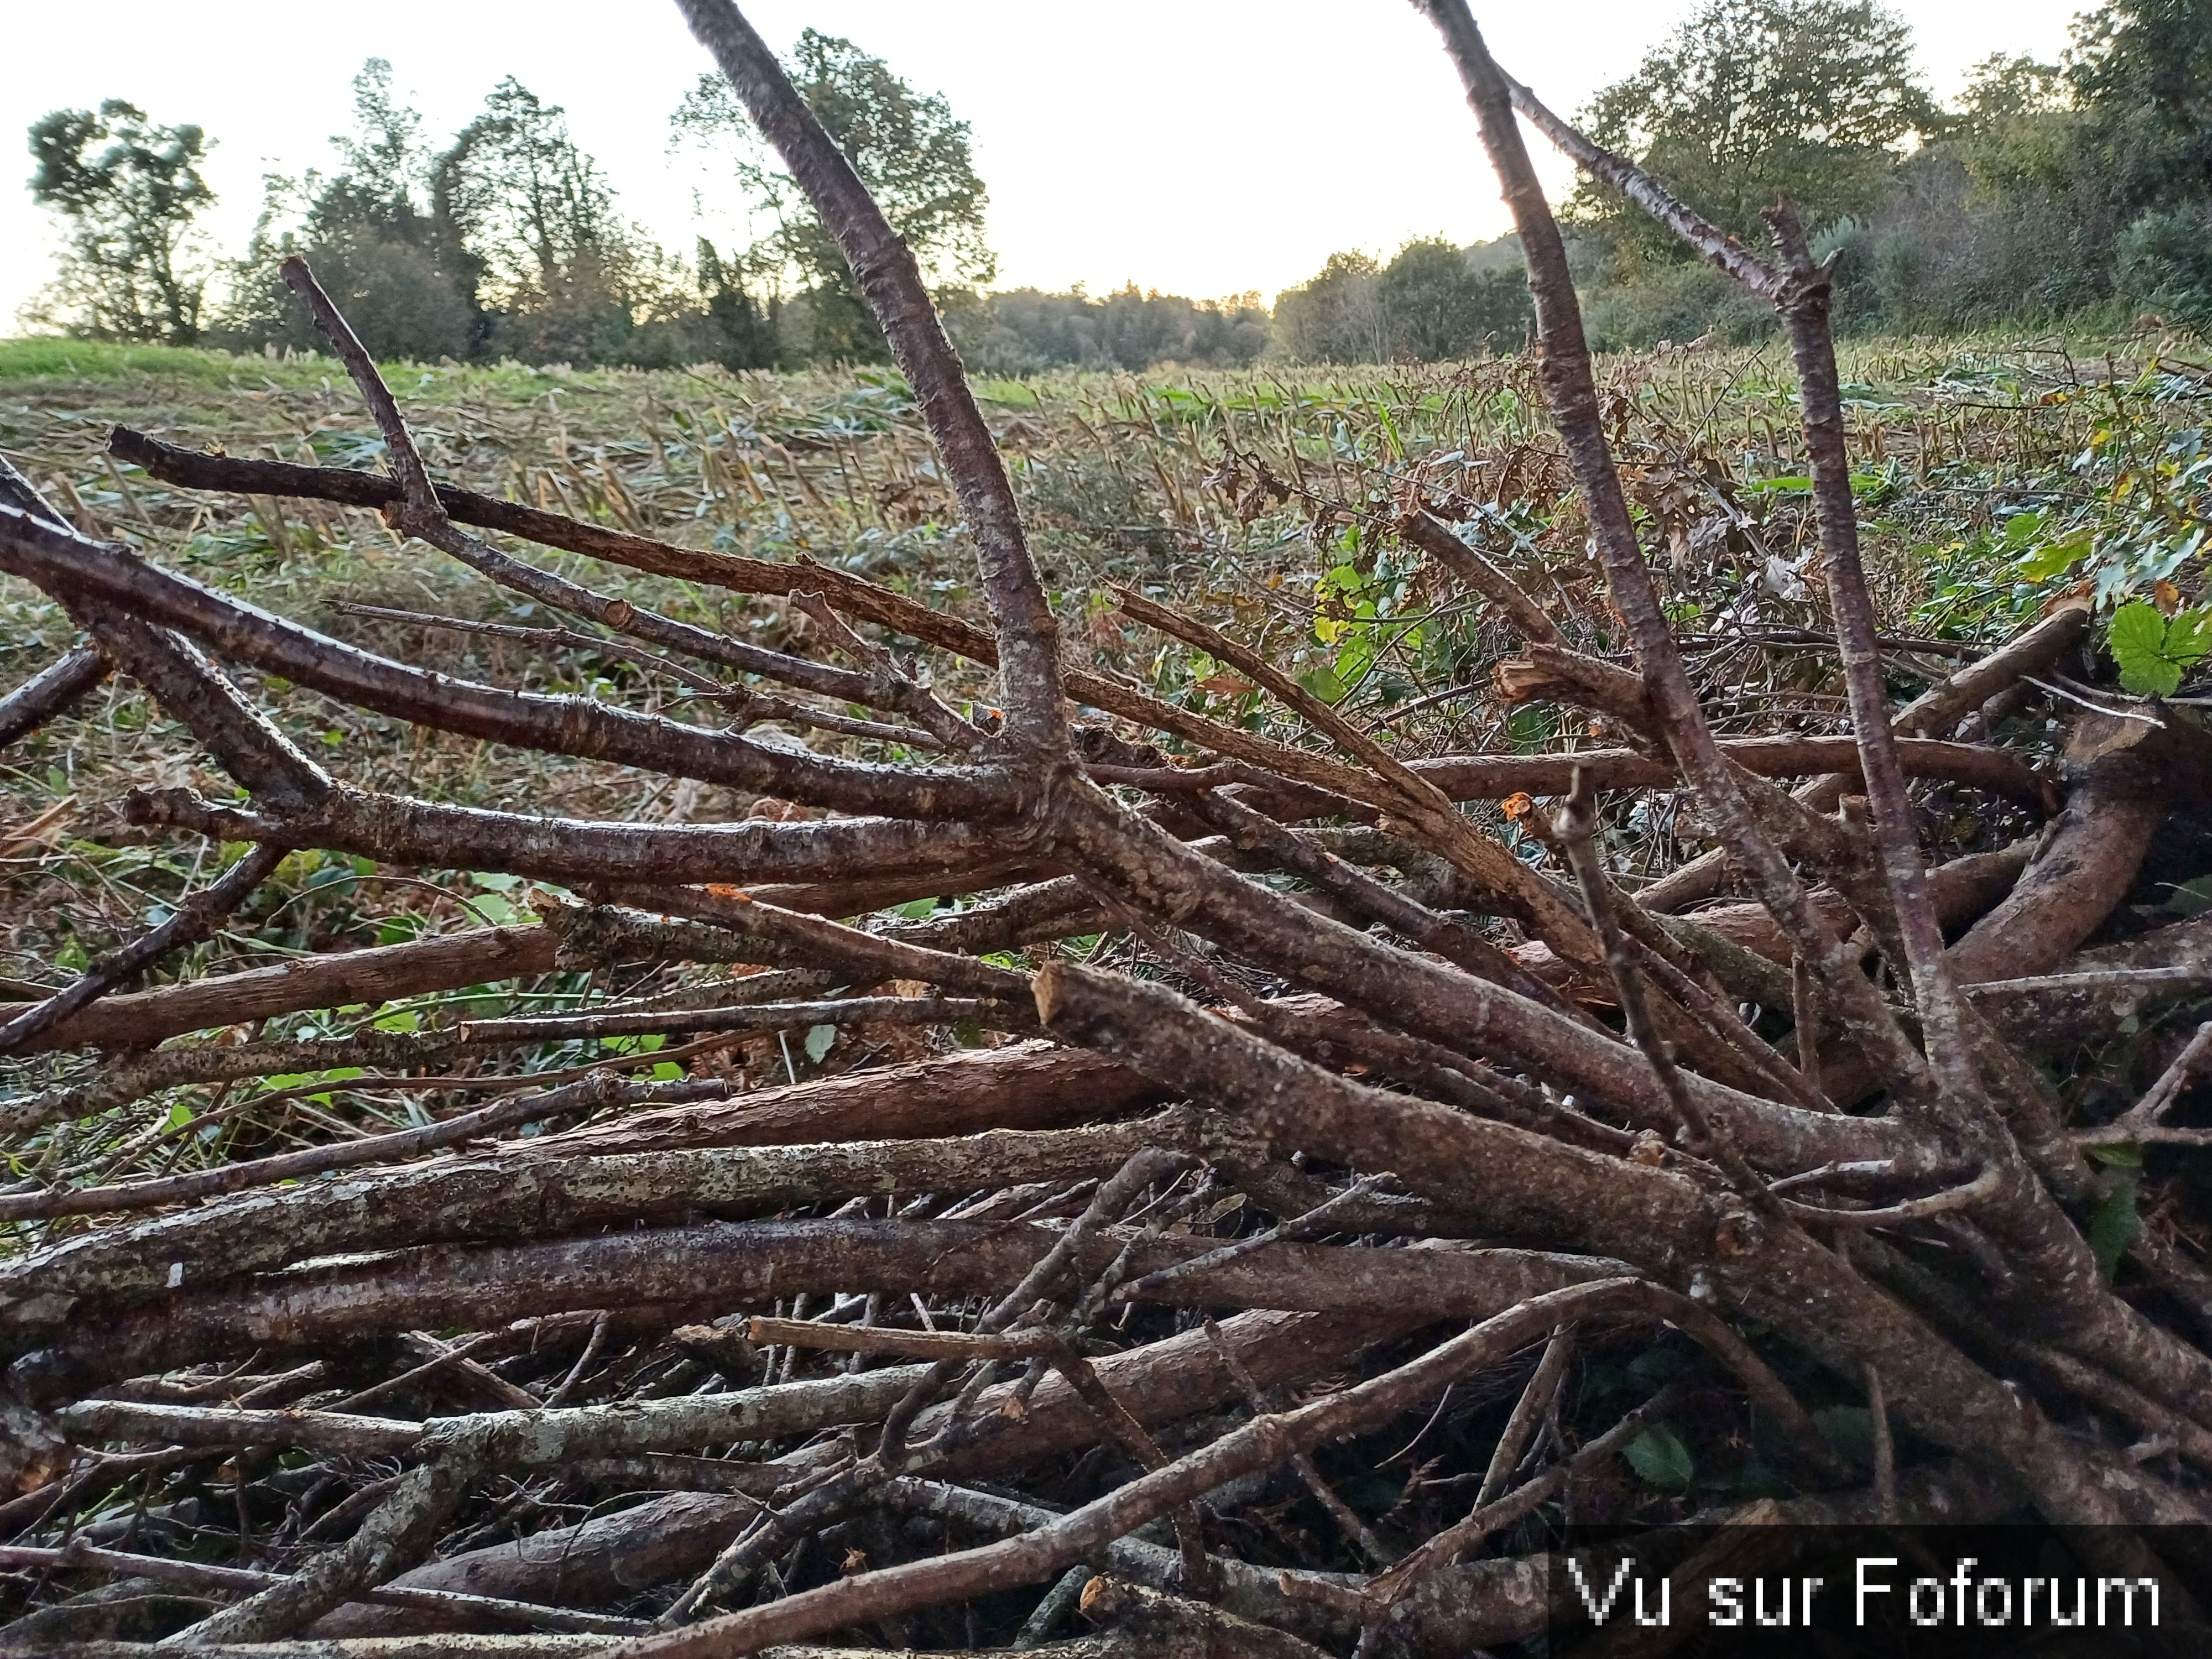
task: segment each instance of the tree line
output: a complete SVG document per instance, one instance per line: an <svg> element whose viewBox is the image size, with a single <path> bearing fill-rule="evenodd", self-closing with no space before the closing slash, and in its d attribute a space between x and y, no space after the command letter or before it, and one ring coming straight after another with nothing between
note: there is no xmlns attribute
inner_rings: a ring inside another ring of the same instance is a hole
<svg viewBox="0 0 2212 1659"><path fill-rule="evenodd" d="M2212 0L2113 0L2079 16L2062 63L1996 53L1978 64L1954 109L1939 104L1916 69L1910 26L1874 0L1708 0L1627 77L1595 95L1577 120L1595 140L1661 177L1689 204L1755 248L1767 240L1759 210L1786 194L1814 230L1817 254L1835 258L1838 320L1844 329L1915 334L2081 319L2123 324L2148 311L2160 322L2212 334ZM1452 357L1513 346L1533 321L1510 238L1469 250L1418 240L1386 265L1358 252L1334 254L1314 279L1278 298L1273 319L1279 353L1310 362ZM1775 329L1772 309L1691 252L1614 190L1586 179L1561 216L1591 338L1603 349L1705 339L1747 343Z"/></svg>
<svg viewBox="0 0 2212 1659"><path fill-rule="evenodd" d="M1709 0L1626 79L1597 95L1580 122L1601 144L1634 157L1710 218L1756 247L1766 241L1758 210L1786 193L1814 230L1815 253L1837 259L1838 314L1843 326L1894 332L1947 332L1999 324L2043 324L2105 312L2116 323L2145 310L2200 331L2212 329L2212 0L2112 0L2075 18L2070 47L2058 64L1996 53L1978 64L1955 109L1939 105L1916 72L1908 26L1871 0ZM1691 255L1613 191L1586 181L1569 204L1577 276L1597 343L1620 348L1713 332L1740 341L1771 330L1772 312Z"/></svg>
<svg viewBox="0 0 2212 1659"><path fill-rule="evenodd" d="M394 95L391 64L371 58L354 82L354 129L334 137L335 169L264 180L264 207L247 249L231 260L210 257L196 222L216 198L200 171L210 142L199 125L162 125L124 100L50 113L32 126L33 192L67 228L61 267L34 319L93 337L246 349L314 349L315 335L276 274L286 256L305 257L379 359L672 367L715 362L734 370L885 358L885 347L830 234L764 149L722 80L703 76L671 118L672 145L714 158L773 228L748 247L720 247L702 236L686 256L670 252L624 216L602 167L574 139L563 112L508 76L489 94L482 112L441 147L427 140L421 115ZM1063 366L1139 368L1164 361L1249 364L1267 343L1267 315L1255 296L1221 305L1127 289L1110 295L985 291L996 269L983 229L988 193L974 167L969 124L850 42L806 29L786 64L794 82L922 264L971 362L1008 374Z"/></svg>
<svg viewBox="0 0 2212 1659"><path fill-rule="evenodd" d="M211 258L194 226L214 198L200 171L210 140L198 125L162 126L126 102L52 112L33 125L33 197L64 219L67 246L39 319L93 337L260 349L313 345L274 272L287 254L304 255L382 358L762 368L883 358L884 345L830 235L744 121L724 82L704 76L672 117L672 143L717 159L773 229L748 246L668 252L623 215L602 168L574 139L563 113L508 76L443 147L392 92L391 65L372 58L355 82L356 120L331 173L268 179L261 222L241 257ZM1709 0L1628 76L1598 94L1579 117L1595 138L1673 181L1692 207L1750 241L1764 236L1757 211L1784 192L1800 206L1823 257L1837 256L1838 319L1845 327L1934 332L2148 308L2182 325L2212 331L2212 0L2112 0L2080 17L2062 63L1995 55L1978 65L1956 108L1942 107L1918 76L1909 26L1874 0ZM1388 261L1348 251L1264 308L1256 295L1215 303L1127 288L1107 296L998 290L968 123L850 42L805 30L786 65L793 82L923 264L956 341L972 367L994 373L1297 362L1445 361L1520 348L1534 321L1513 239L1462 248L1436 237L1412 240ZM1773 319L1599 184L1583 183L1564 215L1594 340L1602 347L1765 334Z"/></svg>

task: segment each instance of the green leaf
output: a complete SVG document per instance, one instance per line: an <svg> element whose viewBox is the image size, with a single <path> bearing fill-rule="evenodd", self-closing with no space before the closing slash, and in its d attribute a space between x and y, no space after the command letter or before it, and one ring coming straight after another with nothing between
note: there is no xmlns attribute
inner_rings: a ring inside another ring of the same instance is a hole
<svg viewBox="0 0 2212 1659"><path fill-rule="evenodd" d="M2177 690L2186 670L2212 653L2212 611L2196 610L2182 612L2168 622L2150 605L2138 600L2122 606L2114 614L2108 630L2108 645L2119 668L2122 688L2136 696L2165 696Z"/></svg>
<svg viewBox="0 0 2212 1659"><path fill-rule="evenodd" d="M2087 1237L2102 1276L2109 1282L2115 1277L2120 1257L2140 1229L2136 1182L2130 1175L2118 1179L2108 1196L2100 1204L2089 1224Z"/></svg>
<svg viewBox="0 0 2212 1659"><path fill-rule="evenodd" d="M522 913L505 898L496 893L481 893L470 901L468 906L481 915L490 925L502 927L513 925Z"/></svg>
<svg viewBox="0 0 2212 1659"><path fill-rule="evenodd" d="M1358 683L1366 673L1375 660L1376 652L1373 640L1363 632L1354 635L1336 658L1334 666L1334 676L1340 687L1338 696L1343 696L1342 689Z"/></svg>
<svg viewBox="0 0 2212 1659"><path fill-rule="evenodd" d="M2164 654L2186 668L2212 654L2212 608L2199 608L2183 611L2170 618L2167 627Z"/></svg>
<svg viewBox="0 0 2212 1659"><path fill-rule="evenodd" d="M653 1081L665 1082L679 1080L685 1076L684 1066L675 1061L661 1061L655 1064L651 1070L651 1077Z"/></svg>
<svg viewBox="0 0 2212 1659"><path fill-rule="evenodd" d="M1631 1381L1649 1392L1655 1392L1680 1374L1692 1362L1690 1354L1680 1347L1669 1345L1660 1345L1646 1350L1626 1365L1626 1374Z"/></svg>
<svg viewBox="0 0 2212 1659"><path fill-rule="evenodd" d="M905 920L914 921L927 919L933 913L939 901L934 896L915 900L896 908L895 913Z"/></svg>
<svg viewBox="0 0 2212 1659"><path fill-rule="evenodd" d="M1670 1492L1686 1490L1695 1478L1695 1464L1692 1453L1676 1433L1664 1424L1654 1424L1626 1446L1624 1454L1638 1476L1648 1483Z"/></svg>
<svg viewBox="0 0 2212 1659"><path fill-rule="evenodd" d="M1297 676L1297 684L1310 693L1324 702L1332 704L1342 697L1346 689L1343 682L1331 667L1324 665L1316 666Z"/></svg>
<svg viewBox="0 0 2212 1659"><path fill-rule="evenodd" d="M2049 580L2062 576L2091 550L2091 539L2082 536L2069 538L2045 546L2027 556L2019 567L2021 576L2030 581Z"/></svg>
<svg viewBox="0 0 2212 1659"><path fill-rule="evenodd" d="M1372 406L1380 423L1389 440L1389 447L1394 458L1402 461L1405 455L1405 446L1398 427L1382 401L1376 400Z"/></svg>
<svg viewBox="0 0 2212 1659"><path fill-rule="evenodd" d="M2193 917L2212 909L2212 874L2197 878L2179 885L2166 901L2164 908L2183 917Z"/></svg>
<svg viewBox="0 0 2212 1659"><path fill-rule="evenodd" d="M1545 709L1530 704L1513 706L1507 716L1506 726L1509 738L1516 753L1526 753L1550 747L1552 717Z"/></svg>
<svg viewBox="0 0 2212 1659"><path fill-rule="evenodd" d="M805 1039L805 1050L810 1060L818 1065L823 1060L837 1035L837 1028L833 1024L825 1024L816 1025L810 1029Z"/></svg>
<svg viewBox="0 0 2212 1659"><path fill-rule="evenodd" d="M1838 1456L1860 1466L1870 1466L1873 1461L1873 1428L1871 1413L1867 1407L1838 1405L1813 1412L1813 1419L1822 1437Z"/></svg>
<svg viewBox="0 0 2212 1659"><path fill-rule="evenodd" d="M2157 655L2163 650L2166 629L2166 621L2151 604L2137 601L2118 607L2109 623L2109 642L2115 655L2124 665L2129 658Z"/></svg>

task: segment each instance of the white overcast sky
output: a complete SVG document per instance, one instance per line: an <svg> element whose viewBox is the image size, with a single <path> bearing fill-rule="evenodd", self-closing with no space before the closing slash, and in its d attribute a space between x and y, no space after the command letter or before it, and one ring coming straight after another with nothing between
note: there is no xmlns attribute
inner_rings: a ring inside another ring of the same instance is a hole
<svg viewBox="0 0 2212 1659"><path fill-rule="evenodd" d="M1106 291L1126 282L1206 298L1256 289L1268 301L1343 247L1387 253L1415 235L1474 241L1504 229L1505 214L1478 155L1472 119L1429 26L1401 0L752 0L745 11L780 50L806 25L853 40L971 122L1003 285ZM385 57L435 140L465 123L503 74L568 109L575 134L605 166L628 212L669 246L687 249L698 228L694 193L715 183L667 152L667 116L708 62L665 0L386 0L358 8L241 0L184 8L169 0L104 0L86 10L47 0L0 0L11 71L0 78L0 125L16 160L0 163L0 331L12 331L18 307L46 280L52 230L28 198L24 129L46 110L123 96L164 122L198 121L218 143L206 171L222 201L206 222L226 252L242 246L259 206L261 174L330 165L327 136L350 126L349 81L366 57ZM1538 5L1475 3L1499 60L1563 111L1624 74L1691 9L1692 0L1555 0ZM1996 50L2057 56L2084 0L1891 0L1914 26L1929 85L1948 98L1972 64Z"/></svg>

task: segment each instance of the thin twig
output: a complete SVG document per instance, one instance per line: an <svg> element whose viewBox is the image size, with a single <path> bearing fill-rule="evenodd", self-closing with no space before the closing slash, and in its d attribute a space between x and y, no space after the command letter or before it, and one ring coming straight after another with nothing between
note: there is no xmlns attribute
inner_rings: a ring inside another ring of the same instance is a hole
<svg viewBox="0 0 2212 1659"><path fill-rule="evenodd" d="M71 985L0 1024L0 1055L70 1018L169 952L209 939L275 870L287 854L286 848L257 844L205 890L185 901L166 920L121 948L94 962Z"/></svg>

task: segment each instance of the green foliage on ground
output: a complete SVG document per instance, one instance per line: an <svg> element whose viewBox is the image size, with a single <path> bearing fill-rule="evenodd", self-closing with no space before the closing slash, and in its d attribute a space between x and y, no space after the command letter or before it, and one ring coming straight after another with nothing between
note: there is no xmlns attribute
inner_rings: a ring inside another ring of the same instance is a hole
<svg viewBox="0 0 2212 1659"><path fill-rule="evenodd" d="M1909 33L1895 15L1861 0L1711 0L1631 76L1599 94L1581 118L1597 137L1640 160L1686 201L1755 246L1766 240L1757 211L1783 191L1816 233L1815 254L1838 257L1838 320L1866 331L1948 331L2149 313L2205 334L2212 320L2212 107L2202 93L2212 67L2212 0L2109 0L2077 18L2073 48L2055 64L1996 54L1978 65L1956 108L1937 109L1912 72ZM1765 337L1772 320L1607 188L1586 183L1574 199L1581 277L1593 291L1593 335L1618 348L1709 331L1738 343Z"/></svg>

